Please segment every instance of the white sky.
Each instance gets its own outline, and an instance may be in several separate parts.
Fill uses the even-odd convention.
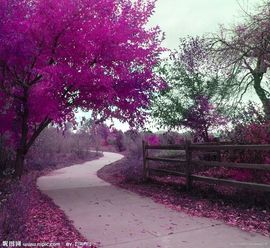
[[[189,35],[191,36],[207,34],[215,32],[219,30],[219,24],[229,25],[238,22],[243,14],[242,8],[246,10],[251,9],[256,5],[262,3],[264,0],[157,0],[156,10],[150,21],[150,26],[156,26],[158,25],[165,34],[165,39],[163,46],[170,49],[177,49],[179,38],[185,37]],[[116,128],[125,131],[129,129],[128,125],[121,123],[115,119],[114,124]],[[77,117],[86,116],[86,113],[79,113]]]
[[[157,0],[156,11],[151,20],[150,24],[160,26],[161,30],[165,32],[166,36],[166,39],[164,43],[165,47],[173,49],[178,47],[178,42],[180,37],[184,37],[188,35],[194,36],[197,35],[201,35],[214,32],[218,30],[220,24],[228,25],[236,22],[241,19],[242,13],[241,8],[246,10],[257,4],[262,2],[264,0]]]

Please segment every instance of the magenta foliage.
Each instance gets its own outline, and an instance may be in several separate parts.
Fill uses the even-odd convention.
[[[74,121],[74,110],[78,108],[90,109],[99,112],[104,118],[115,117],[132,123],[141,123],[145,115],[143,111],[148,105],[152,92],[159,89],[163,84],[154,73],[152,68],[159,61],[159,55],[162,50],[160,43],[162,38],[159,28],[146,29],[145,25],[154,11],[154,1],[108,0],[35,0],[31,1],[23,0],[0,0],[0,69],[0,132],[9,131],[15,140],[19,140],[21,135],[20,130],[24,128],[28,138],[37,131],[40,124],[47,120],[60,125],[67,121]],[[27,127],[21,127],[26,118]]]
[[[245,124],[239,123],[229,135],[230,140],[234,143],[243,144],[270,144],[270,127],[268,121],[262,124],[254,122],[256,123],[249,123]],[[235,162],[254,163],[263,163],[270,164],[270,153],[267,151],[237,151],[239,152],[225,154],[224,159]],[[270,183],[270,173],[262,171],[255,170],[241,169],[243,170],[231,170],[232,177],[238,180],[246,179],[247,181],[254,180],[259,182]]]
[[[210,129],[218,128],[221,126],[226,124],[226,120],[220,115],[213,104],[211,104],[208,98],[204,96],[196,96],[194,105],[189,108],[185,114],[185,118],[182,123],[185,126],[191,129],[195,132],[195,137],[199,137],[204,139],[203,140],[206,142],[210,141],[209,138],[209,133]]]
[[[249,170],[240,170],[234,169],[236,170],[230,170],[230,176],[234,179],[240,181],[251,181],[253,179],[253,175],[251,171]]]
[[[160,143],[160,139],[158,135],[152,134],[147,136],[146,135],[146,140],[148,144],[153,145],[159,145]]]
[[[231,138],[233,142],[240,143],[244,143],[263,144],[269,144],[270,142],[269,131],[270,133],[269,127],[269,123],[260,124],[256,123],[251,123],[253,124],[241,125],[242,124],[237,125],[231,134],[230,133],[230,138]]]

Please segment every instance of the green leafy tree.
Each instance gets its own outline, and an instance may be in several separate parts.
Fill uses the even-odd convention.
[[[209,52],[209,44],[206,39],[198,37],[189,37],[186,39],[182,39],[178,50],[172,53],[169,60],[165,62],[159,71],[160,74],[167,83],[168,87],[156,95],[153,99],[151,112],[153,117],[161,127],[178,128],[184,125],[187,113],[196,103],[196,98],[203,96],[207,98],[209,102],[214,103],[217,108],[217,111],[222,111],[229,99],[229,89],[224,81],[234,80],[234,77],[223,74],[228,72],[226,72],[220,68],[215,59]]]

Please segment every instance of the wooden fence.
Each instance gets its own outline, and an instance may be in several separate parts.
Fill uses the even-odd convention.
[[[270,151],[270,144],[262,145],[242,145],[220,144],[192,144],[188,141],[182,145],[149,145],[143,140],[143,155],[144,177],[145,179],[149,177],[151,172],[152,173],[156,172],[171,175],[181,176],[186,178],[186,186],[189,191],[192,186],[192,181],[203,181],[208,183],[217,184],[225,184],[231,186],[235,186],[252,189],[264,191],[270,191],[270,185],[247,182],[225,179],[196,175],[193,173],[195,168],[199,166],[216,167],[243,168],[266,171],[270,171],[270,164],[241,163],[225,162],[217,161],[197,160],[193,159],[192,154],[194,151],[211,152],[215,152],[220,159],[220,151],[255,150],[259,150]],[[153,157],[149,156],[149,150],[168,150],[185,151],[185,159],[181,160],[177,158]],[[173,170],[157,168],[149,168],[149,161],[154,161],[167,162],[174,163],[184,168],[184,172]]]

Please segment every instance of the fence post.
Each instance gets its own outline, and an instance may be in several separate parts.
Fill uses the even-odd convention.
[[[191,189],[192,185],[191,173],[192,171],[191,164],[192,156],[192,152],[190,148],[191,142],[187,140],[186,143],[185,152],[186,150],[186,187],[188,191]]]
[[[221,162],[221,150],[217,149],[216,151],[215,149],[216,155],[216,161]],[[219,138],[214,138],[214,139],[216,143],[215,145],[217,146],[221,145],[221,141],[220,143]],[[213,160],[212,158],[211,160]]]
[[[146,180],[149,175],[148,166],[148,162],[146,158],[148,154],[148,150],[146,148],[146,144],[145,140],[142,141],[143,153],[143,179]]]
[[[217,161],[220,162],[221,162],[221,151],[219,149],[217,152]]]

